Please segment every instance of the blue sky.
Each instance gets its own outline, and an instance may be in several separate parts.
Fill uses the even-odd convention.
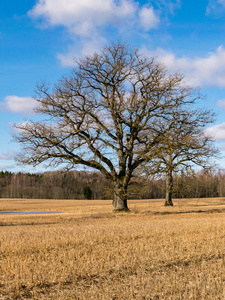
[[[12,142],[13,123],[36,118],[32,113],[35,103],[33,97],[36,83],[45,80],[53,83],[74,66],[74,59],[98,51],[106,44],[115,40],[127,41],[130,45],[138,47],[147,56],[157,56],[159,60],[165,63],[171,71],[179,71],[184,74],[188,83],[194,86],[200,86],[206,98],[201,105],[215,110],[218,115],[216,122],[206,130],[215,138],[220,149],[225,151],[225,0],[204,0],[200,1],[186,0],[160,0],[152,1],[122,0],[10,0],[12,1],[2,0],[0,4],[0,125],[1,135],[0,158],[0,170],[21,171],[35,171],[31,166],[26,167],[16,166],[13,157],[19,150],[19,146]],[[225,158],[222,158],[218,166],[225,168]]]

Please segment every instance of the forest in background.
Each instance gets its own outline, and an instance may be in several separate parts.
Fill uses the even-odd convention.
[[[84,171],[76,171],[64,172],[58,171],[35,174],[25,173],[12,173],[8,171],[0,171],[0,198],[19,198],[42,199],[113,199],[113,188],[110,182],[103,176],[100,173]],[[196,173],[186,173],[182,172],[174,175],[174,187],[173,198],[191,198],[214,197],[225,197],[225,171],[210,169],[212,170],[203,170]],[[128,199],[148,199],[165,198],[165,178],[162,176],[154,179],[138,178],[133,178],[128,190]]]

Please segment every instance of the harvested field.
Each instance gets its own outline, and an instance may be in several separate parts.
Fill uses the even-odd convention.
[[[163,200],[132,200],[128,202],[131,212],[127,213],[113,214],[111,201],[44,200],[8,199],[0,199],[0,211],[60,211],[64,214],[34,215],[0,215],[0,299],[134,299],[225,299],[225,198],[210,198],[208,199],[180,199],[174,200],[175,207],[163,207]]]

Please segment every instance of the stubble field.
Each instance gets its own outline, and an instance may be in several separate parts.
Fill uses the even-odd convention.
[[[44,200],[6,199],[0,199],[0,211],[60,211],[64,214],[26,215],[0,215],[0,299],[134,299],[225,299],[225,198],[214,198],[212,199],[196,199],[174,200],[175,207],[163,207],[163,200],[135,200],[129,201],[130,213],[113,215],[111,201]]]

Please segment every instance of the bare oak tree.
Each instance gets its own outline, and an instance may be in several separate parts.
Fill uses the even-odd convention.
[[[205,133],[206,126],[215,121],[215,115],[211,110],[203,109],[194,109],[188,106],[183,110],[175,111],[174,117],[175,123],[166,133],[163,140],[163,144],[158,145],[158,151],[155,158],[150,160],[145,166],[145,172],[147,175],[162,174],[166,174],[166,193],[165,206],[173,206],[172,196],[173,194],[173,173],[186,169],[191,169],[194,164],[204,168],[208,167],[213,163],[212,159],[218,155],[218,151],[213,144],[212,138]]]
[[[68,169],[72,169],[79,165],[96,169],[105,175],[114,184],[114,196],[113,205],[115,211],[128,210],[127,201],[127,189],[134,170],[155,155],[158,150],[158,145],[162,145],[166,133],[178,123],[174,117],[175,113],[200,98],[199,92],[183,84],[183,77],[179,74],[169,74],[164,66],[156,62],[154,58],[150,59],[145,58],[135,49],[130,49],[127,44],[116,43],[104,48],[100,54],[95,54],[78,61],[76,66],[69,75],[62,78],[51,88],[47,83],[37,85],[36,98],[39,106],[36,112],[44,116],[44,121],[15,124],[19,134],[14,138],[23,146],[23,151],[17,159],[20,163],[30,164],[35,166],[47,161],[47,166],[51,165],[56,166],[61,165]]]

